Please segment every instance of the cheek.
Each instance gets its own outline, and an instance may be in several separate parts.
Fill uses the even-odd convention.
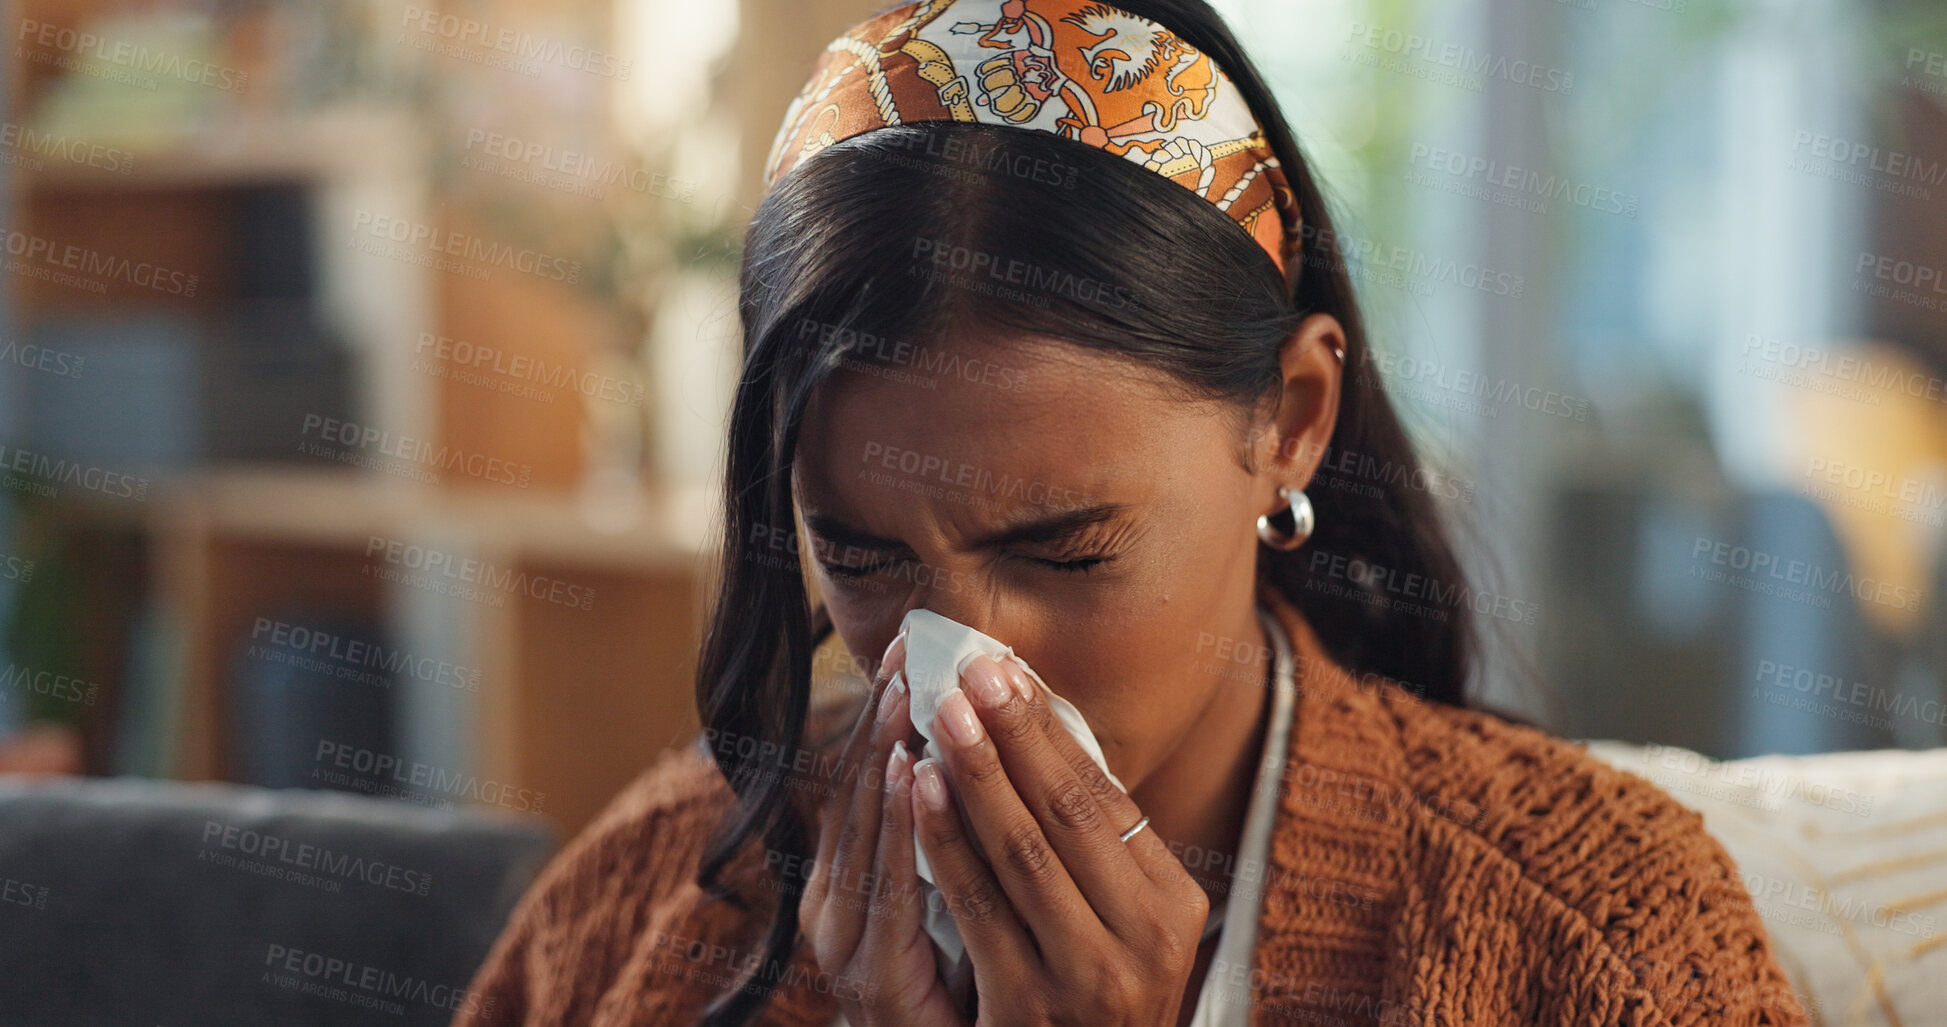
[[[1195,634],[1185,638],[1171,610],[1166,615],[1119,622],[1099,633],[1067,632],[1039,659],[1023,654],[1053,689],[1081,709],[1106,747],[1120,754],[1117,763],[1147,765],[1149,754],[1169,748],[1207,702],[1208,677],[1193,674]]]

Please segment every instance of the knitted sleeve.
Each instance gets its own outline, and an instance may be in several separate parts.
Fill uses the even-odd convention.
[[[665,752],[551,861],[522,898],[473,981],[470,995],[452,1027],[564,1027],[631,1020],[610,1007],[653,999],[655,989],[679,986],[681,979],[658,974],[659,959],[701,894],[692,877],[728,789],[712,763],[693,747]]]
[[[1413,785],[1456,802],[1438,824],[1455,850],[1474,850],[1476,867],[1498,865],[1502,892],[1531,896],[1497,902],[1511,928],[1539,944],[1546,961],[1514,986],[1532,996],[1537,989],[1588,1012],[1601,1007],[1603,1022],[1677,1026],[1802,1027],[1808,1020],[1772,951],[1760,917],[1726,849],[1705,828],[1703,818],[1648,781],[1590,757],[1581,745],[1475,711],[1445,711],[1428,720],[1406,749]],[[1451,810],[1478,811],[1478,815],[1453,816]],[[1556,1004],[1542,998],[1534,1011]]]
[[[1809,1022],[1798,997],[1772,952],[1763,922],[1726,849],[1705,829],[1702,817],[1650,785],[1633,781],[1627,790],[1635,794],[1639,787],[1655,792],[1642,803],[1654,810],[1644,822],[1659,825],[1667,838],[1661,846],[1633,848],[1612,870],[1618,879],[1638,882],[1636,887],[1623,889],[1611,909],[1604,933],[1626,963],[1631,974],[1673,1025],[1731,1025],[1735,1027],[1803,1027]]]

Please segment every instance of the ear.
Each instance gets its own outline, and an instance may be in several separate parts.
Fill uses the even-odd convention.
[[[1308,486],[1330,443],[1338,414],[1346,342],[1341,324],[1331,314],[1317,313],[1307,316],[1280,347],[1282,382],[1276,409],[1253,431],[1254,464],[1258,469],[1259,505],[1266,513],[1282,508],[1276,492],[1279,485],[1301,488]]]

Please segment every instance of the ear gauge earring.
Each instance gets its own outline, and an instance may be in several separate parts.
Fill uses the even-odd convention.
[[[1273,528],[1270,522],[1270,515],[1260,515],[1256,523],[1257,533],[1261,541],[1275,549],[1283,551],[1293,550],[1303,545],[1315,529],[1315,512],[1312,504],[1303,489],[1294,489],[1288,486],[1279,486],[1278,493],[1288,501],[1293,521],[1293,528],[1288,532]]]

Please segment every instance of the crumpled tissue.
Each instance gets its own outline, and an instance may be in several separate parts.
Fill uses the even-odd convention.
[[[941,702],[949,692],[960,689],[960,674],[974,657],[984,654],[1000,662],[1013,661],[1038,686],[1062,725],[1118,789],[1128,790],[1108,768],[1099,743],[1079,709],[1053,691],[1011,647],[971,627],[934,612],[917,607],[906,614],[899,631],[907,637],[902,675],[908,688],[911,720],[926,742],[915,760],[942,755],[935,738],[933,722]],[[921,897],[925,904],[925,928],[936,946],[936,961],[956,1001],[964,1000],[971,985],[971,968],[957,924],[937,890],[922,843],[915,837],[916,868],[921,881]],[[968,837],[979,841],[969,826]]]

